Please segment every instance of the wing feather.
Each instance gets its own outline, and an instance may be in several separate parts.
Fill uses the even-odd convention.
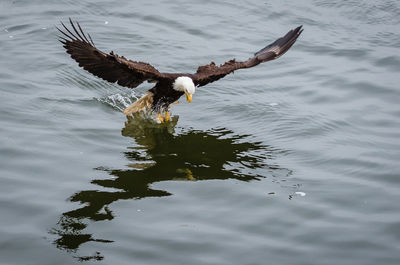
[[[192,75],[192,79],[197,86],[203,86],[207,84],[215,81],[239,69],[244,68],[249,68],[257,65],[264,62],[276,59],[284,54],[295,42],[299,36],[302,32],[302,26],[300,26],[290,31],[284,36],[278,39],[274,42],[268,45],[259,51],[255,53],[253,57],[249,58],[247,61],[239,62],[233,59],[219,66],[218,66],[213,62],[207,65],[201,66],[198,68],[196,73]]]
[[[112,52],[108,54],[105,53],[96,48],[90,35],[84,33],[79,23],[74,24],[70,18],[69,20],[72,28],[70,29],[61,22],[64,30],[57,28],[64,36],[59,36],[59,40],[63,45],[66,50],[74,60],[78,62],[79,66],[96,76],[113,83],[132,88],[136,87],[145,81],[158,81],[167,77],[151,65],[147,63],[129,60]]]

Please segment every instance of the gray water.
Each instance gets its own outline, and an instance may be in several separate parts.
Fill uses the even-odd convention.
[[[237,264],[400,264],[400,106],[400,34],[400,3],[396,1],[146,1],[44,1],[1,0],[0,8],[0,264]],[[107,83],[85,72],[66,53],[58,41],[56,27],[70,18],[80,22],[85,31],[91,34],[97,47],[107,52],[112,51],[131,59],[149,62],[162,72],[194,72],[197,67],[214,61],[218,64],[235,57],[242,60],[298,25],[304,25],[304,32],[289,52],[277,60],[230,75],[219,81],[198,89],[190,105],[184,100],[173,108],[173,122],[167,125],[157,125],[139,118],[127,120],[120,111],[152,86],[146,83],[134,90]]]

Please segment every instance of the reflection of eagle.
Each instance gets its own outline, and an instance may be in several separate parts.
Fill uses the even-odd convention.
[[[58,237],[53,241],[57,248],[78,253],[80,246],[92,242],[112,243],[109,238],[98,238],[97,226],[93,226],[95,222],[112,221],[115,216],[113,203],[125,200],[135,200],[173,195],[172,191],[166,190],[164,185],[153,185],[157,183],[169,183],[173,181],[229,180],[246,181],[252,181],[272,177],[271,181],[280,185],[280,181],[284,181],[292,174],[292,170],[282,167],[276,163],[276,158],[285,155],[286,151],[250,139],[251,135],[242,135],[225,128],[210,129],[206,131],[179,129],[174,132],[179,116],[173,116],[170,122],[163,124],[156,124],[148,120],[128,117],[124,127],[121,132],[122,136],[130,138],[136,142],[124,152],[128,165],[121,168],[110,168],[106,166],[100,166],[95,169],[109,174],[108,178],[101,174],[97,175],[91,182],[96,188],[77,190],[68,200],[76,206],[62,214],[56,226],[50,231]],[[78,257],[80,261],[91,260],[98,260],[104,258],[97,251],[94,255]],[[133,226],[136,221],[132,218]],[[211,181],[210,186],[216,184]],[[134,112],[133,116],[140,115]],[[290,186],[281,186],[285,189]]]
[[[137,111],[150,109],[158,113],[158,117],[161,122],[170,120],[170,115],[168,111],[170,104],[175,102],[184,94],[186,94],[186,99],[190,102],[195,91],[195,86],[203,86],[224,77],[238,69],[252,67],[267,61],[273,60],[284,54],[294,43],[302,31],[301,26],[288,32],[284,37],[278,39],[274,42],[254,54],[254,56],[245,61],[240,62],[233,59],[219,66],[212,62],[208,65],[200,66],[194,74],[184,73],[161,73],[151,65],[147,63],[129,60],[112,52],[107,54],[97,49],[89,34],[85,35],[79,23],[74,24],[70,18],[71,29],[67,28],[62,22],[65,31],[58,29],[65,37],[60,37],[61,42],[73,59],[77,61],[81,67],[98,77],[110,82],[117,82],[119,85],[134,88],[145,81],[154,82],[157,84],[152,88],[140,99],[124,110],[124,115],[129,115]],[[165,116],[160,115],[165,111]]]

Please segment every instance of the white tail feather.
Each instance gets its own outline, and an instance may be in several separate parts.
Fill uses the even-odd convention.
[[[145,95],[143,96],[138,100],[126,108],[124,109],[123,113],[127,116],[132,114],[133,113],[144,110],[148,110],[152,106],[153,100],[153,93],[147,91]]]

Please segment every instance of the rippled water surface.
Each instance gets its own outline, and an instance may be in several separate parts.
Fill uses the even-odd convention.
[[[8,264],[210,264],[400,264],[400,259],[400,86],[400,34],[400,5],[398,1],[166,1],[37,1],[1,0],[0,8],[0,264]],[[184,101],[173,107],[173,121],[167,125],[159,125],[140,117],[127,120],[120,110],[142,95],[152,84],[145,84],[134,90],[108,83],[85,72],[66,53],[57,39],[56,26],[69,17],[79,21],[101,50],[114,52],[132,59],[150,62],[162,72],[194,72],[197,67],[214,61],[218,64],[235,57],[240,61],[300,24],[304,26],[304,32],[289,52],[277,60],[241,71],[198,89],[191,104]]]

